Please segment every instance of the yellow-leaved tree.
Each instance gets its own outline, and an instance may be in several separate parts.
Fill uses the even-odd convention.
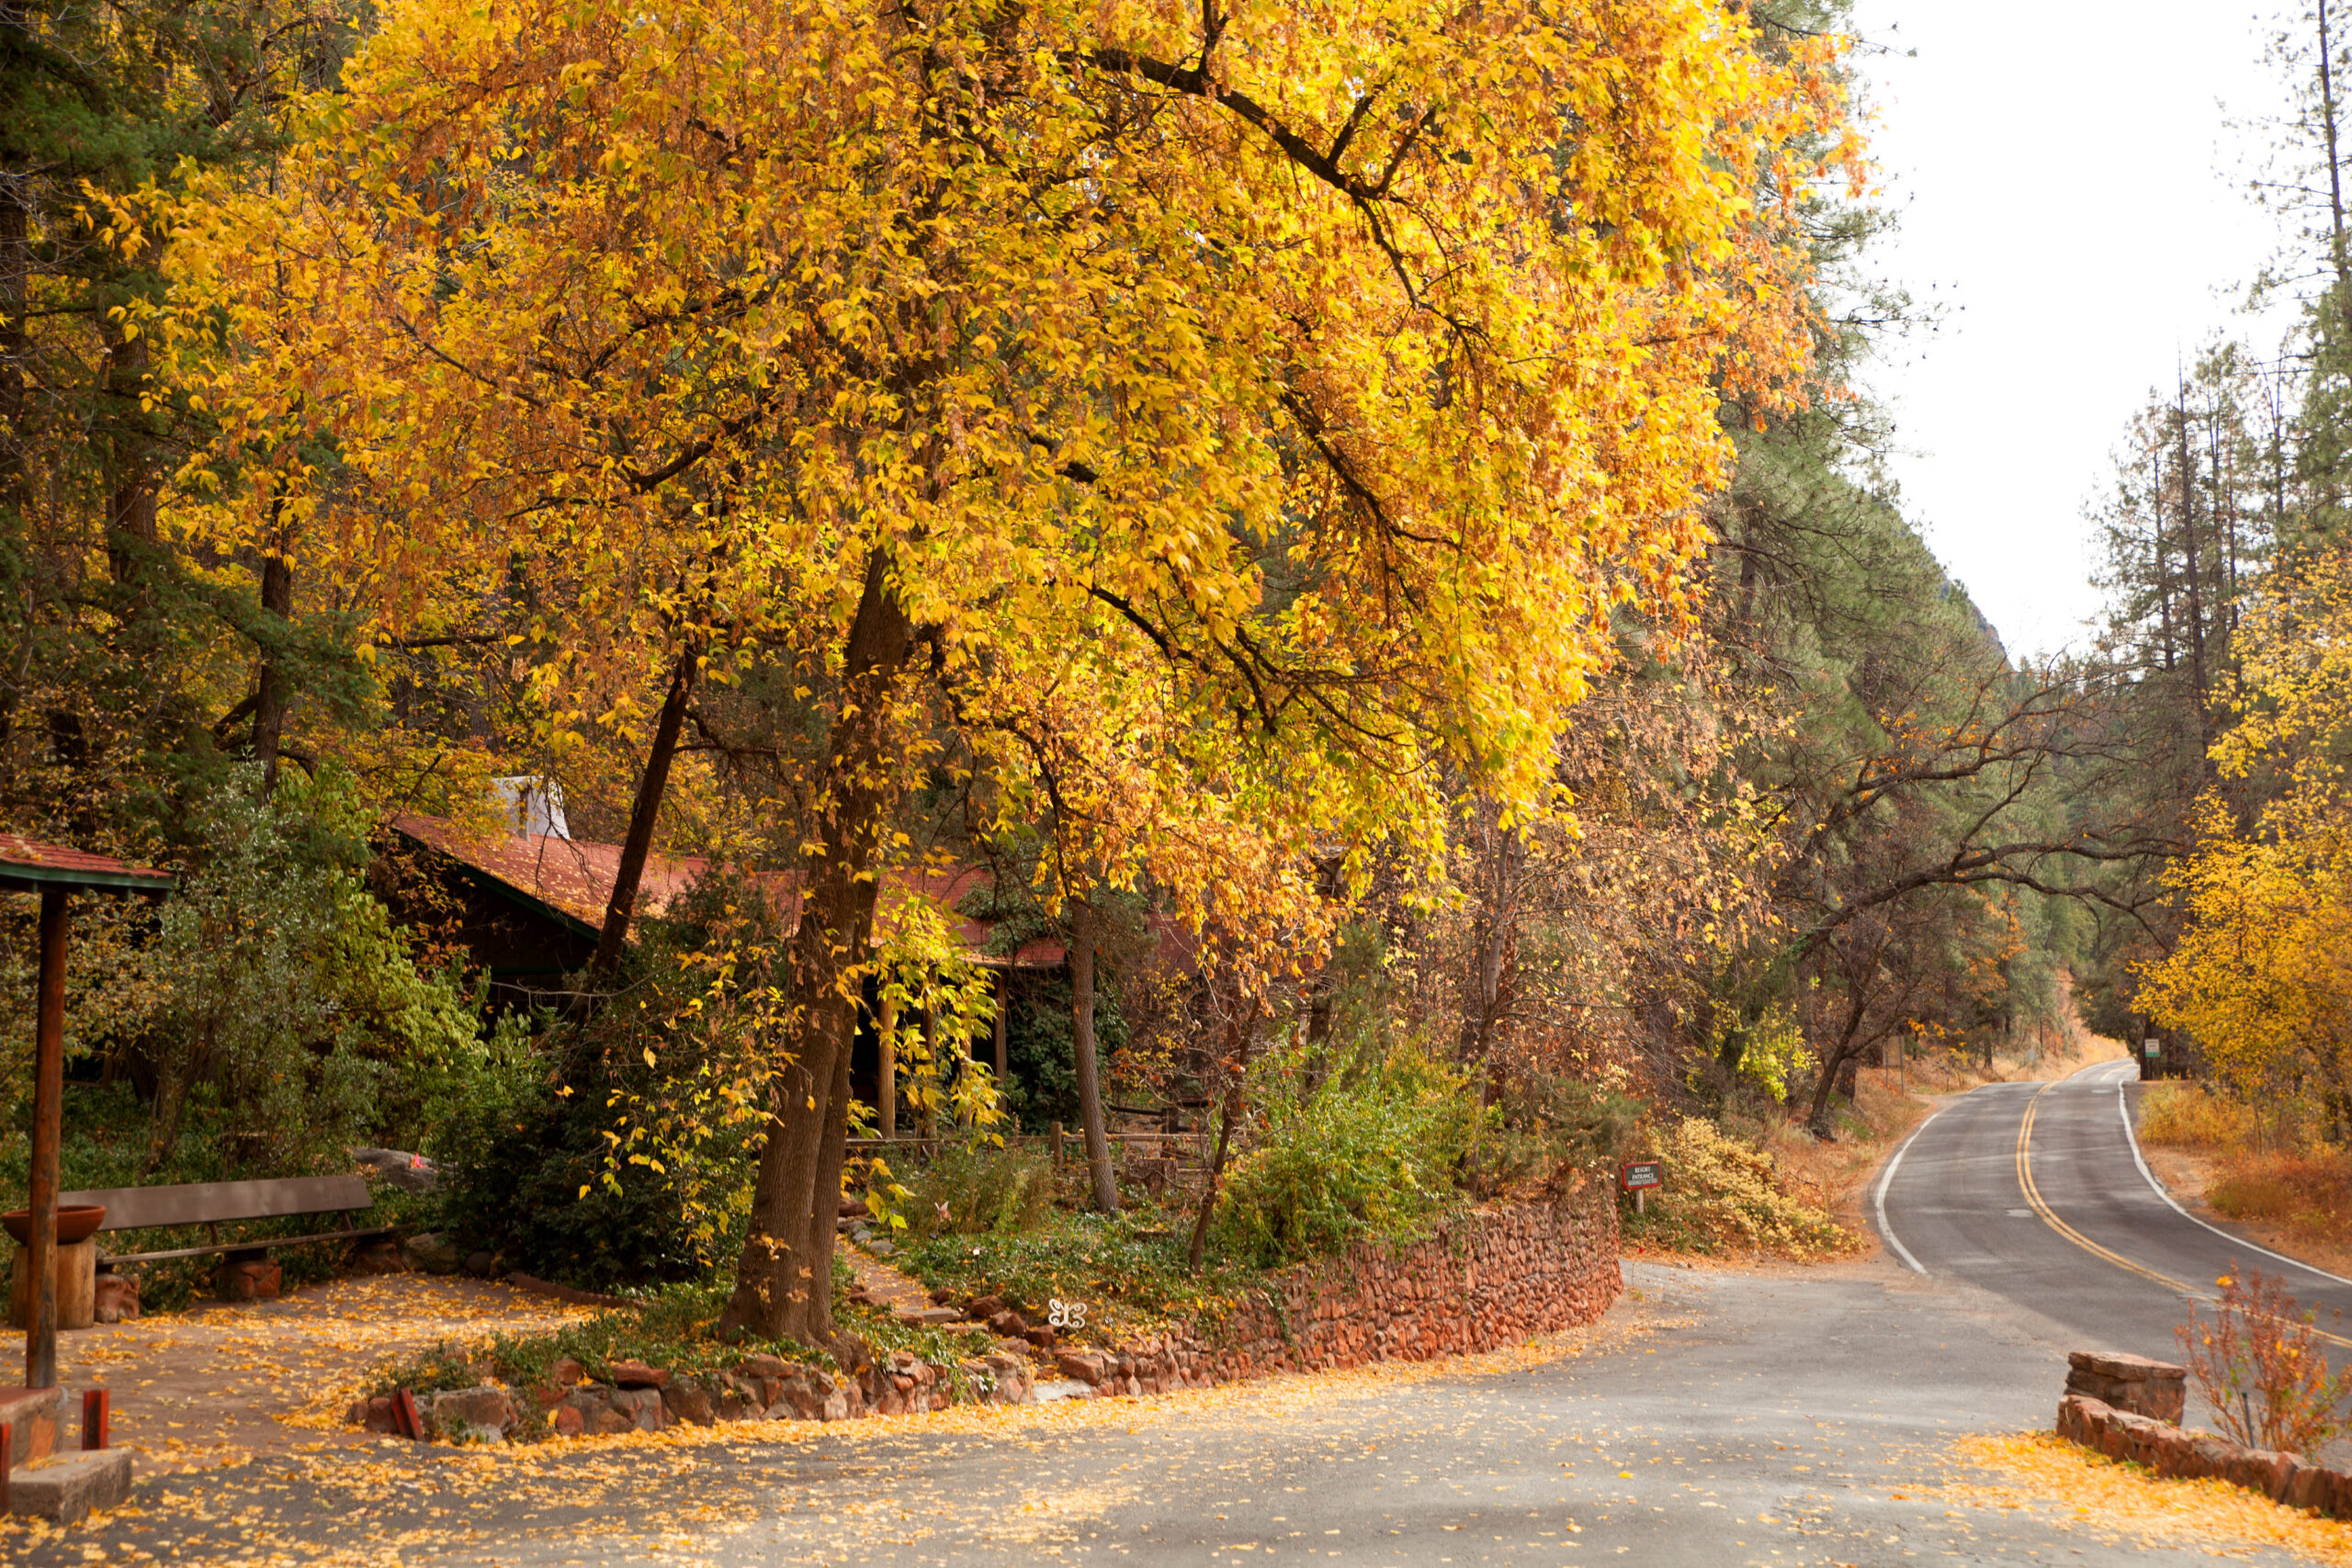
[[[2340,1115],[2352,1109],[2352,562],[2323,556],[2276,572],[2245,615],[2237,719],[2211,752],[2219,773],[2269,801],[2248,826],[2218,791],[2200,801],[2195,819],[2199,845],[2167,877],[2186,903],[2187,924],[2172,953],[2147,967],[2142,1002],[2161,1024],[2189,1032],[2222,1079],[2250,1096],[2287,1098],[2315,1092]]]
[[[895,801],[933,764],[991,771],[1013,802],[1054,789],[1054,758],[1081,755],[1119,808],[1085,835],[1089,876],[1163,878],[1192,908],[1237,908],[1230,850],[1283,886],[1292,851],[1394,840],[1441,853],[1442,772],[1526,810],[1622,609],[1679,619],[1702,526],[1695,502],[1724,473],[1720,388],[1794,385],[1809,347],[1792,203],[1822,167],[1791,150],[1825,143],[1850,161],[1826,41],[1775,59],[1757,48],[1741,8],[1699,0],[1327,0],[1319,2],[711,0],[388,0],[337,92],[293,107],[290,149],[259,189],[217,184],[173,218],[173,365],[221,415],[227,438],[189,472],[204,529],[288,537],[384,630],[448,591],[540,593],[556,641],[635,651],[683,706],[701,672],[786,644],[821,668],[807,696],[823,761],[811,786],[791,964],[771,1036],[766,1132],[729,1322],[824,1345],[851,1039]],[[676,728],[666,706],[650,739],[638,819],[649,836]]]

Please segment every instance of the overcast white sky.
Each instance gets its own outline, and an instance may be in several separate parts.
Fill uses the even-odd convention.
[[[1863,34],[1894,51],[1865,58],[1879,116],[1873,141],[1903,231],[1881,249],[1877,269],[1948,309],[1940,331],[1893,344],[1869,378],[1894,411],[1904,453],[1894,462],[1908,514],[2017,652],[2046,651],[2079,639],[2098,605],[2084,507],[2110,474],[2109,454],[2143,396],[2217,330],[2273,338],[2271,330],[2234,316],[2241,288],[2275,247],[2273,222],[2245,195],[2256,150],[2225,123],[2278,111],[2286,91],[2260,62],[2278,6],[2172,0],[1859,0]]]

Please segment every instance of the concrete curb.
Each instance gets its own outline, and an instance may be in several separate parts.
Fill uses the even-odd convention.
[[[122,1449],[74,1452],[12,1472],[8,1479],[9,1512],[64,1524],[76,1523],[94,1510],[116,1506],[129,1497],[134,1463],[130,1452]]]

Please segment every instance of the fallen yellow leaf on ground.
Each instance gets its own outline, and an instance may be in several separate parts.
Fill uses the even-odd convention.
[[[1956,1445],[1959,1458],[2014,1480],[2015,1487],[1950,1484],[1935,1490],[1948,1499],[1992,1506],[2028,1506],[2055,1503],[2072,1511],[2071,1524],[2146,1541],[2189,1540],[2212,1551],[2230,1545],[2278,1547],[2322,1563],[2352,1564],[2352,1524],[2299,1511],[2220,1480],[2159,1479],[2142,1467],[2116,1461],[2047,1432],[2003,1436],[1980,1435],[1964,1438]]]

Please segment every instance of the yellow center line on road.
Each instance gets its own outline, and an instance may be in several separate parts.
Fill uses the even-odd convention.
[[[2021,1189],[2032,1211],[2063,1237],[2094,1256],[2197,1302],[2211,1304],[2215,1299],[2211,1293],[2134,1261],[2086,1237],[2061,1218],[2042,1197],[2033,1177],[2030,1161],[2030,1138],[2041,1097],[2057,1084],[2046,1085],[2032,1097],[2021,1122],[2016,1155],[2016,1168]],[[2310,1326],[2314,1336],[2338,1347],[2352,1348],[2352,1339]]]

